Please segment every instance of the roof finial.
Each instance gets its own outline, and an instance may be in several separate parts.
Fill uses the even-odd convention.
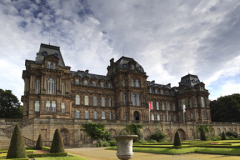
[[[124,48],[123,50],[123,57],[124,55]]]
[[[189,65],[188,67],[188,76],[189,74]]]
[[[49,33],[49,46],[50,44],[50,31]]]

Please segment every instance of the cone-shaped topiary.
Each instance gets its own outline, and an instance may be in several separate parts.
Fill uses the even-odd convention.
[[[12,136],[9,149],[8,148],[7,159],[16,158],[25,158],[27,157],[26,154],[25,146],[21,131],[20,127],[17,125],[16,125],[13,133]]]
[[[222,132],[221,140],[222,138],[222,140],[226,140],[226,137],[224,132]]]
[[[63,142],[59,129],[56,129],[54,135],[50,151],[50,153],[54,153],[65,152]]]
[[[177,131],[175,134],[174,142],[174,146],[181,146],[182,144],[181,145],[181,140]]]
[[[200,134],[200,140],[205,141],[206,141],[206,137],[204,131],[201,131]]]
[[[36,144],[36,148],[37,150],[41,150],[43,145],[42,137],[40,133]]]

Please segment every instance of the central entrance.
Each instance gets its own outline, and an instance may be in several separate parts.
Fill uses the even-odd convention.
[[[134,120],[139,120],[139,112],[135,111],[134,114]]]

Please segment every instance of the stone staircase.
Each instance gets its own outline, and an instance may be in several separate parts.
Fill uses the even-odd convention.
[[[8,148],[10,145],[11,139],[4,133],[2,129],[0,129],[0,148]]]

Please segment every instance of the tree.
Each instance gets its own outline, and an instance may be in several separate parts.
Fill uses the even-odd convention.
[[[211,113],[211,117],[213,122],[240,122],[240,115],[239,117],[240,111],[240,94],[234,94],[230,95],[218,98],[218,99],[213,101],[210,103]]]
[[[222,140],[226,140],[226,137],[224,132],[222,132],[221,140],[222,138]]]
[[[134,138],[133,141],[136,142],[142,138],[143,137],[140,131],[140,130],[143,126],[144,125],[134,124],[130,124],[132,125],[127,125],[125,126],[128,131],[129,131],[131,135],[138,135],[138,137]]]
[[[213,130],[214,132],[214,130],[212,126],[210,125],[198,125],[197,127],[197,131],[200,132],[200,139],[202,140],[206,140],[206,134],[213,136],[214,134]]]
[[[100,139],[102,140],[108,137],[109,133],[110,132],[106,132],[105,134],[105,126],[102,124],[101,123],[97,124],[93,123],[86,123],[81,125],[84,129],[85,133],[94,140]]]
[[[0,89],[0,118],[22,118],[22,111],[19,100],[18,99],[12,92],[11,90],[5,90]]]
[[[230,137],[231,136],[235,137],[233,138],[238,138],[238,134],[236,132],[232,131],[228,131],[227,133],[226,131],[226,136]]]
[[[202,141],[206,141],[206,139],[207,141],[206,136],[204,131],[201,131],[200,134],[200,140]]]
[[[7,159],[16,158],[25,158],[27,157],[26,154],[25,146],[21,131],[20,127],[18,126],[20,125],[16,125],[11,139],[10,146],[8,150],[7,157]]]
[[[41,150],[43,145],[42,137],[40,133],[36,144],[36,149]]]
[[[65,152],[63,142],[59,129],[56,129],[54,135],[50,151],[50,153],[56,153]]]
[[[179,136],[178,132],[176,132],[175,135],[174,142],[174,146],[178,147],[176,146],[182,146],[180,137]]]

